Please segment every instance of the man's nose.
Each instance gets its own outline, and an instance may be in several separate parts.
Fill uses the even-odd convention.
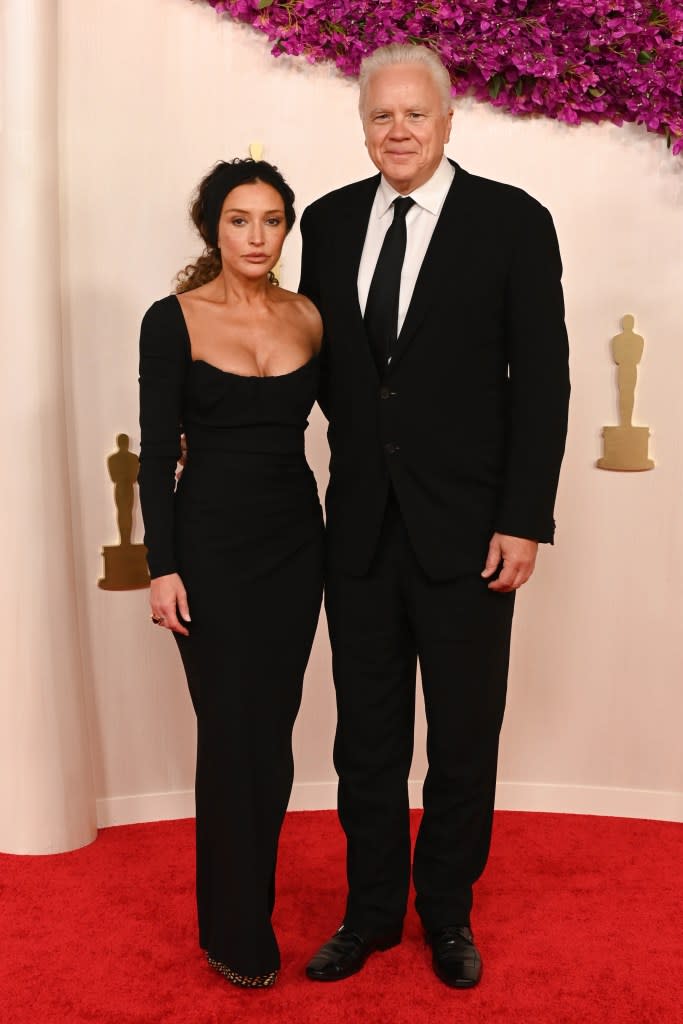
[[[408,137],[409,133],[409,128],[407,120],[401,117],[397,117],[393,122],[390,134],[392,138],[399,139]]]

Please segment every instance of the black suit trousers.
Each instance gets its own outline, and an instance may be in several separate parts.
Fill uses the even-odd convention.
[[[473,884],[485,867],[491,836],[499,735],[505,705],[510,638],[515,595],[492,592],[477,573],[437,582],[430,580],[417,562],[395,499],[390,495],[378,547],[368,574],[354,577],[333,566],[327,570],[326,607],[332,647],[338,718],[334,754],[339,780],[339,816],[347,838],[347,869],[349,892],[344,923],[365,935],[400,924],[406,911],[411,861],[407,784],[413,749],[416,667],[420,663],[428,730],[427,749],[429,766],[423,789],[424,811],[415,847],[413,869],[417,910],[427,930],[469,921]]]

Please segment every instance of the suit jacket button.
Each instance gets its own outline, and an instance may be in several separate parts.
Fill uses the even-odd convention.
[[[380,399],[388,399],[390,396],[390,389],[386,386],[382,386],[380,390]]]
[[[394,455],[400,451],[400,446],[392,441],[384,445],[385,453],[389,455]]]

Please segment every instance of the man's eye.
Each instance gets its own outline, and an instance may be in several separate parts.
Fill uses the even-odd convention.
[[[379,114],[374,117],[375,122],[379,122],[387,120],[389,115],[387,114]]]
[[[419,112],[411,112],[409,116],[410,116],[411,119],[415,120],[419,120],[423,118],[424,116],[425,115]]]

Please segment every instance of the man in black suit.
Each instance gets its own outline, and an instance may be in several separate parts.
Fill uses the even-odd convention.
[[[328,562],[326,598],[338,712],[334,762],[339,775],[339,816],[347,837],[348,900],[342,926],[311,960],[306,973],[314,980],[339,980],[359,970],[372,952],[399,943],[411,876],[407,781],[413,745],[416,662],[420,663],[428,727],[424,812],[412,860],[417,904],[438,977],[453,987],[470,987],[478,982],[482,963],[469,926],[473,884],[485,867],[491,835],[498,743],[505,702],[511,624],[515,592],[533,572],[538,542],[552,542],[554,502],[564,445],[569,390],[560,257],[551,215],[522,190],[471,175],[444,156],[452,115],[449,76],[437,57],[423,46],[389,46],[367,58],[360,72],[360,109],[368,152],[381,174],[326,195],[308,208],[302,218],[303,248],[301,290],[319,306],[325,325],[321,406],[329,421],[330,481],[327,496]]]

